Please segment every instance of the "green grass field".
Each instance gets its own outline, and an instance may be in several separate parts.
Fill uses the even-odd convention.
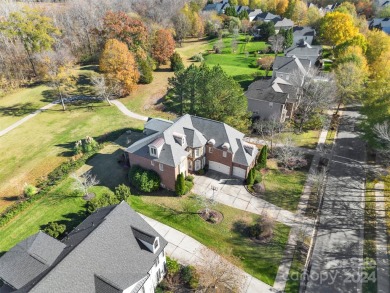
[[[21,192],[25,183],[33,183],[39,178],[46,175],[63,161],[69,159],[74,142],[88,135],[93,137],[100,136],[113,131],[126,128],[143,129],[143,122],[131,119],[122,114],[115,106],[110,106],[104,102],[96,103],[84,102],[77,105],[69,105],[66,111],[62,111],[61,106],[56,106],[36,116],[0,138],[0,151],[3,155],[0,158],[0,213],[7,206],[17,199]],[[42,105],[48,103],[51,98],[45,86],[40,86],[34,89],[34,96],[30,95],[30,89],[21,90],[19,93],[29,97],[29,102]],[[12,105],[12,99],[8,96],[0,98],[0,107]],[[79,72],[80,79],[85,79],[91,73],[90,69]],[[89,92],[84,80],[80,85],[82,93]],[[18,94],[14,105],[22,102]],[[16,92],[10,96],[15,97]]]

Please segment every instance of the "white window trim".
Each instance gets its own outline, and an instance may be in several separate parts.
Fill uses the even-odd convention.
[[[150,147],[150,154],[153,156],[157,156],[157,149],[154,147]]]
[[[164,171],[164,165],[161,163],[159,163],[159,169],[160,171]]]
[[[201,169],[201,161],[200,160],[196,160],[195,163],[195,171],[197,171]]]
[[[209,153],[212,153],[213,151],[213,147],[209,147]]]
[[[200,153],[200,151],[197,147],[197,149],[195,149],[195,158],[199,157]]]
[[[223,157],[227,158],[225,157],[227,157],[227,152],[225,151],[223,151]]]
[[[154,166],[154,162],[155,161],[151,160],[151,165]]]

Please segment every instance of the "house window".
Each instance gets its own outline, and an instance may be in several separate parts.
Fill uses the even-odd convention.
[[[206,160],[206,159],[207,158],[203,157],[202,161],[202,165],[204,168]]]
[[[225,151],[223,151],[223,157],[227,158],[225,157],[227,157],[227,152]]]
[[[160,163],[159,166],[159,170],[162,171],[164,170],[163,164]]]
[[[195,149],[195,157],[199,157],[199,149]]]
[[[273,102],[269,102],[269,107],[272,108],[273,106]]]
[[[154,166],[154,162],[155,161],[151,160],[151,165]]]
[[[157,238],[154,243],[154,249],[157,249],[159,245],[159,242]]]
[[[153,147],[150,148],[151,155],[156,156],[157,156],[157,149]]]
[[[156,268],[159,264],[159,257],[157,257],[155,263]]]
[[[192,162],[190,159],[188,162],[188,166],[189,170],[192,170],[193,166],[192,168]]]
[[[157,270],[156,277],[157,277],[157,281],[159,281],[161,278],[161,274],[160,270]]]
[[[201,168],[200,163],[201,163],[200,160],[196,160],[195,163],[195,171],[197,171]]]
[[[213,148],[211,147],[209,147],[209,153],[212,153],[213,152]]]

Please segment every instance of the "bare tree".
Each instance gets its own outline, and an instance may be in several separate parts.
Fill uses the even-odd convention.
[[[277,161],[286,169],[294,170],[294,169],[303,167],[307,165],[307,161],[304,157],[304,156],[303,152],[296,147],[291,138],[292,137],[286,137],[282,142],[282,146],[278,147],[276,152],[277,156]]]
[[[296,113],[299,120],[299,132],[302,132],[304,123],[308,120],[315,114],[319,112],[322,112],[330,108],[333,103],[335,102],[337,89],[333,74],[322,74],[317,70],[313,69],[303,73],[302,71],[294,72],[290,80],[291,84],[297,89],[298,103]]]
[[[120,95],[121,89],[121,87],[119,83],[113,80],[108,79],[103,75],[99,75],[97,76],[93,76],[91,79],[91,83],[93,84],[96,95],[103,100],[106,100],[111,106],[111,99],[112,99]]]
[[[282,35],[278,34],[276,35],[272,35],[274,36],[269,37],[268,41],[271,45],[271,47],[275,54],[275,58],[279,52],[282,52],[284,47],[283,48],[285,38]]]
[[[201,252],[201,259],[196,266],[197,271],[199,275],[200,287],[200,292],[211,292],[208,290],[215,290],[212,292],[243,292],[243,288],[246,278],[239,269],[221,257],[217,255],[211,251],[207,249],[203,249]]]
[[[74,189],[77,190],[81,191],[83,193],[84,197],[88,197],[89,195],[89,189],[94,186],[100,183],[100,181],[92,173],[90,170],[79,176],[75,173],[71,174],[71,176],[75,181],[74,185]]]
[[[388,121],[384,121],[386,122],[376,124],[374,125],[373,130],[378,140],[384,144],[389,145],[390,145],[390,122]]]
[[[262,139],[270,142],[270,152],[273,153],[273,147],[274,141],[276,137],[282,130],[284,125],[274,116],[269,120],[260,120],[255,121],[252,127],[262,138]]]
[[[216,187],[212,186],[211,188],[212,190],[212,194],[210,197],[206,197],[206,195],[201,196],[199,195],[196,196],[196,200],[203,210],[204,214],[206,219],[209,219],[212,208],[216,205],[215,196]]]

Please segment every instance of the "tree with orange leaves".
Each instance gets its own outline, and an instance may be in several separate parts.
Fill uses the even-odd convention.
[[[133,54],[129,50],[126,44],[115,39],[109,39],[106,43],[103,51],[101,55],[99,65],[102,72],[106,74],[109,79],[113,79],[117,81],[121,84],[123,90],[123,94],[129,94],[135,88],[140,76],[136,62]]]
[[[278,0],[276,4],[276,14],[279,15],[283,15],[285,13],[288,6],[288,0]]]
[[[152,57],[157,61],[158,65],[165,64],[170,58],[174,52],[175,48],[175,42],[172,35],[171,31],[166,29],[161,29],[156,32],[154,40],[152,47]]]
[[[141,20],[129,16],[125,13],[121,11],[116,12],[108,11],[103,20],[104,29],[103,33],[107,39],[116,39],[123,43],[127,44],[129,50],[136,52],[141,48],[146,50],[148,46],[148,34],[147,29]]]

